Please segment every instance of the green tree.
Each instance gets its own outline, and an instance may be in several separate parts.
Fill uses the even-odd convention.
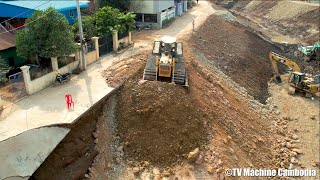
[[[118,9],[110,7],[107,6],[100,9],[99,10],[96,14],[96,23],[97,31],[99,35],[110,34],[115,30],[121,33],[128,31],[133,29],[135,22],[135,15],[131,13],[126,13],[126,14],[119,11]]]
[[[90,38],[94,36],[97,36],[98,34],[96,27],[96,19],[95,14],[91,14],[93,15],[82,16],[82,20],[83,30],[84,33],[86,38]],[[77,20],[72,26],[73,32],[74,34],[78,34],[79,30],[79,25]]]
[[[136,15],[130,12],[125,14],[123,13],[121,13],[118,17],[119,21],[121,25],[121,27],[118,31],[121,33],[122,33],[126,31],[132,31],[135,26],[135,19]]]
[[[128,11],[130,6],[131,0],[99,0],[99,6],[102,7],[108,6],[114,8],[118,9],[122,11]]]
[[[121,27],[120,22],[118,17],[120,13],[120,12],[118,9],[107,6],[98,10],[98,11],[96,14],[97,32],[98,30],[99,35],[103,35],[107,33],[112,33],[113,30],[117,30]]]
[[[16,41],[17,51],[18,55],[22,57],[35,60],[39,65],[39,59],[47,59],[51,57],[56,57],[65,55],[69,55],[75,51],[77,47],[73,41],[74,36],[69,25],[67,20],[64,15],[61,14],[52,8],[48,8],[47,10],[35,12],[31,17],[27,19],[26,24],[26,30],[18,32]]]
[[[144,6],[144,1],[146,0],[99,0],[98,2],[98,6],[101,7],[109,6],[115,8],[116,8],[123,12],[127,12],[131,11],[136,12],[140,11]]]

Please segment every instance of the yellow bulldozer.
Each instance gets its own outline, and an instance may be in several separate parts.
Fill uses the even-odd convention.
[[[290,68],[290,73],[288,81],[289,85],[289,94],[295,94],[295,92],[302,92],[304,93],[306,97],[310,97],[314,94],[320,91],[320,74],[315,76],[309,75],[311,74],[302,73],[300,68],[294,61],[287,59],[287,58],[273,52],[269,52],[269,58],[272,64],[274,70],[275,76],[274,78],[276,83],[281,83],[282,81],[279,72],[277,64],[278,62],[283,64]]]
[[[188,86],[188,81],[186,68],[185,64],[185,60],[183,56],[183,48],[182,43],[176,42],[176,38],[168,36],[164,36],[160,41],[155,41],[154,44],[151,56],[148,59],[146,66],[144,70],[143,79],[153,81],[162,81],[171,82],[180,85],[184,86]]]

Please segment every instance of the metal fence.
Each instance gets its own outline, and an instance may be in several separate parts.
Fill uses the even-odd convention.
[[[22,72],[17,72],[19,73],[14,74],[10,76],[9,75],[9,80],[11,88],[11,91],[14,95],[14,100],[17,100],[27,95],[26,89],[25,87],[25,83],[24,81]]]
[[[119,32],[118,36],[118,40],[119,40],[128,36],[129,36],[129,32],[127,31],[125,32],[120,34]]]
[[[113,41],[112,36],[111,34],[107,34],[99,38],[99,56],[102,56],[110,52],[112,52],[113,48]]]
[[[86,42],[87,48],[87,52],[91,52],[95,50],[94,42],[91,40]]]
[[[30,71],[30,76],[31,80],[33,80],[43,76],[47,74],[52,72],[53,71],[52,69],[52,65],[50,60],[45,61],[47,62],[42,62],[41,65],[36,66],[30,65],[28,66],[30,66],[29,73]]]
[[[3,102],[1,103],[5,106],[6,106],[6,104],[14,103],[16,101],[26,96],[27,94],[24,81],[22,72],[18,72],[8,77],[9,81],[8,85],[4,86],[0,88],[0,96],[1,94],[2,101],[6,102],[6,103],[3,104]]]

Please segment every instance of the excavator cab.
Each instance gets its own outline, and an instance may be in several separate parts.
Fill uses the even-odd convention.
[[[304,80],[305,76],[305,73],[293,72],[291,73],[290,74],[289,80],[288,82],[296,85],[300,83]]]

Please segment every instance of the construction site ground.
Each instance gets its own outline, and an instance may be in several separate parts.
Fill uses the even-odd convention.
[[[101,75],[107,83],[116,89],[103,103],[73,124],[70,132],[67,136],[33,175],[31,179],[81,179],[85,178],[98,179],[226,179],[225,170],[231,168],[275,169],[279,168],[316,169],[319,176],[319,97],[308,99],[297,94],[293,96],[287,94],[286,83],[278,85],[272,82],[273,70],[267,56],[269,51],[284,52],[281,44],[272,42],[270,37],[256,30],[250,23],[243,23],[242,16],[234,15],[228,11],[207,1],[200,1],[188,14],[176,19],[167,29],[135,32],[133,35],[135,46],[144,49],[132,56],[119,56],[118,60],[113,61],[112,65],[102,71]],[[152,42],[164,35],[176,36],[179,42],[183,42],[190,86],[186,88],[165,82],[152,82],[142,80],[143,69],[152,47]],[[308,68],[317,73],[318,63],[309,64],[300,60],[296,60],[303,70]],[[299,21],[300,14],[289,14],[295,21]],[[293,37],[297,35],[293,30],[289,35]],[[196,26],[193,32],[192,25],[193,19]],[[307,179],[318,179],[317,175]]]

